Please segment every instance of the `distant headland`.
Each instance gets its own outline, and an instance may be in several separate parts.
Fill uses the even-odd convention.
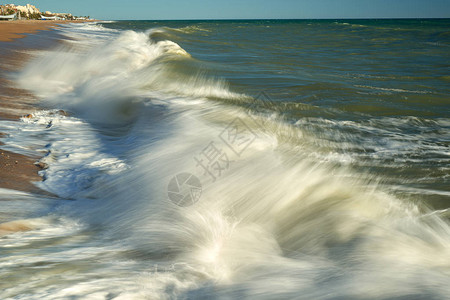
[[[33,5],[28,4],[23,6],[19,5],[11,4],[0,5],[0,21],[3,20],[89,20],[91,16],[75,16],[70,13],[65,12],[63,13],[53,13],[49,11],[42,12],[37,8]]]

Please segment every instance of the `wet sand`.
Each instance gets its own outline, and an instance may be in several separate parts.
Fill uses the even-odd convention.
[[[35,33],[41,30],[50,30],[55,27],[59,24],[70,23],[81,23],[86,22],[85,20],[63,21],[57,21],[49,20],[45,21],[41,20],[17,20],[13,21],[0,21],[0,41],[11,41],[14,39],[26,37],[26,33]]]
[[[41,177],[36,173],[41,169],[34,164],[37,159],[19,154],[3,150],[0,150],[0,187],[5,188],[41,194],[44,192],[31,183],[34,181],[41,181]]]
[[[18,39],[26,37],[31,40],[34,35],[43,35],[38,31],[45,30],[50,30],[63,23],[75,22],[79,23],[85,21],[49,21],[27,20],[19,20],[17,21],[6,21],[0,22],[0,122],[3,120],[19,120],[22,115],[33,113],[36,109],[36,97],[25,90],[15,87],[13,82],[7,78],[9,73],[22,67],[29,57],[23,50],[28,50],[37,47],[33,42],[26,44],[26,49],[23,49],[23,42],[21,45],[22,49],[19,49],[18,43]],[[1,139],[5,134],[0,132],[0,188],[5,188],[34,193],[50,195],[37,187],[32,183],[43,180],[38,174],[40,168],[34,164],[40,157],[30,157],[4,150],[3,149]],[[52,40],[46,47],[51,47],[55,45],[56,40]],[[42,44],[38,47],[42,48]]]

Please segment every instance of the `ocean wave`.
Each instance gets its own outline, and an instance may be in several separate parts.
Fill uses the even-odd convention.
[[[243,96],[229,90],[225,81],[207,75],[202,69],[201,64],[192,59],[189,53],[177,44],[166,37],[165,32],[160,29],[154,29],[143,32],[126,31],[119,33],[115,31],[107,32],[85,25],[81,27],[67,27],[70,35],[75,36],[83,42],[83,34],[88,34],[91,38],[87,44],[82,45],[66,46],[43,53],[38,59],[32,61],[17,77],[19,84],[49,102],[56,103],[68,109],[85,111],[87,115],[95,115],[98,120],[128,119],[133,117],[134,107],[147,98],[153,98],[160,94],[190,97],[219,98],[239,98]],[[100,38],[92,39],[94,35],[82,32],[86,26],[95,32],[100,31],[107,39]],[[98,115],[99,110],[104,112],[104,117]]]
[[[211,32],[211,30],[204,28],[200,27],[202,26],[191,25],[189,26],[187,26],[179,28],[173,28],[165,27],[169,30],[172,30],[178,32],[186,33],[189,34],[197,32]]]
[[[364,88],[369,89],[385,91],[390,92],[408,93],[423,94],[428,94],[432,93],[431,91],[413,90],[408,90],[396,88],[387,88],[371,86],[363,85],[353,85],[356,87]]]

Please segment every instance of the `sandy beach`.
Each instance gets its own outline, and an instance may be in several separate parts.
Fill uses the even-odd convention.
[[[36,110],[34,104],[37,99],[27,91],[15,87],[13,82],[7,78],[8,72],[19,69],[27,61],[28,57],[21,51],[16,51],[14,44],[17,39],[24,38],[30,35],[37,34],[43,30],[50,30],[64,23],[79,23],[85,21],[51,21],[29,20],[17,20],[0,22],[0,60],[2,63],[0,66],[0,122],[3,120],[18,120],[21,116],[31,113]],[[29,192],[49,194],[35,187],[32,182],[40,181],[42,180],[38,173],[40,168],[34,164],[40,157],[29,157],[8,151],[2,149],[0,140],[0,188],[5,188]],[[8,47],[1,47],[1,43],[8,43]],[[0,138],[6,134],[0,133]],[[31,50],[34,45],[30,45]]]
[[[16,20],[14,21],[6,21],[0,22],[0,41],[12,41],[13,39],[22,38],[26,36],[26,34],[35,33],[41,30],[50,30],[59,24],[70,23],[81,23],[86,22],[85,20],[61,21],[62,20],[57,21],[49,20],[44,21],[40,20]]]

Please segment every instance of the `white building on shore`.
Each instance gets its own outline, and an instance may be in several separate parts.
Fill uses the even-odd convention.
[[[0,21],[6,20],[9,21],[18,19],[17,13],[10,15],[0,15]]]

